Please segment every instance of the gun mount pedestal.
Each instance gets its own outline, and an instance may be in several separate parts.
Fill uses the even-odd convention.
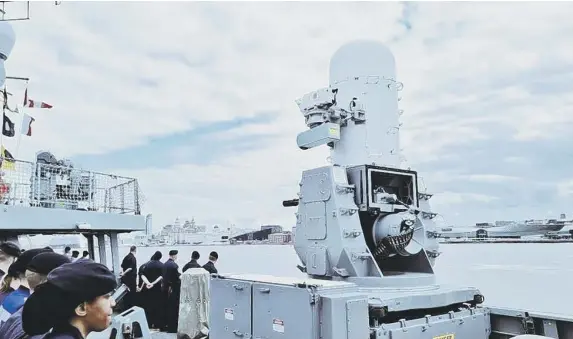
[[[478,306],[484,300],[477,288],[437,285],[432,267],[439,254],[433,218],[437,215],[431,211],[428,201],[431,195],[419,191],[417,172],[400,169],[399,122],[398,94],[403,85],[396,80],[393,54],[383,45],[375,42],[357,41],[342,46],[333,56],[330,63],[330,86],[307,94],[296,101],[309,129],[299,134],[296,144],[304,150],[326,144],[330,150],[331,165],[303,171],[298,199],[283,202],[283,206],[297,206],[294,248],[301,262],[299,269],[308,275],[309,279],[276,279],[242,276],[214,277],[212,281],[212,333],[218,332],[218,339],[231,338],[238,333],[256,338],[312,339],[325,338],[355,339],[376,338],[448,338],[487,339],[490,331],[489,312]],[[231,314],[243,314],[245,309],[253,310],[249,319],[241,317],[239,322],[233,323],[222,317],[224,304]],[[229,331],[219,331],[215,328],[225,328]]]
[[[309,93],[296,101],[310,130],[298,134],[297,144],[303,150],[322,145],[330,147],[332,165],[303,171],[298,198],[282,201],[285,207],[297,206],[294,246],[301,263],[298,268],[308,275],[307,279],[251,275],[212,275],[211,292],[210,332],[217,339],[255,338],[280,339],[506,339],[521,334],[541,334],[557,338],[571,338],[573,319],[505,309],[482,308],[484,298],[477,288],[444,285],[436,283],[433,266],[440,253],[433,219],[436,215],[430,208],[429,200],[433,195],[419,191],[417,172],[400,168],[398,92],[403,86],[395,80],[394,59],[387,47],[376,42],[359,41],[344,45],[332,56],[330,68],[330,87]]]

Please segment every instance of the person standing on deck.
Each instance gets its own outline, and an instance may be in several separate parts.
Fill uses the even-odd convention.
[[[130,251],[124,258],[121,265],[122,271],[120,274],[121,280],[130,290],[124,299],[125,309],[129,309],[134,306],[135,306],[135,302],[137,290],[137,261],[135,256],[137,250],[136,246],[131,246]]]
[[[84,250],[82,254],[81,260],[82,259],[90,259],[89,254],[89,252]]]
[[[167,299],[166,306],[166,319],[165,330],[169,333],[177,333],[179,309],[180,291],[181,284],[179,268],[176,262],[178,251],[172,249],[169,253],[169,259],[164,263],[163,278],[163,289]]]
[[[209,261],[202,267],[206,270],[211,274],[215,274],[218,273],[217,268],[216,270],[215,263],[217,262],[218,258],[218,253],[214,251],[212,251],[209,255]]]
[[[4,242],[0,244],[0,272],[1,278],[5,278],[4,277],[8,271],[9,266],[18,258],[21,253],[20,247],[16,244],[12,242]]]
[[[67,246],[66,246],[64,250],[64,255],[69,256],[67,257],[71,257],[71,247]]]
[[[161,282],[163,273],[163,263],[161,262],[162,254],[160,251],[156,251],[149,261],[143,266],[141,278],[145,284],[141,292],[141,299],[143,302],[147,320],[150,329],[155,329],[159,330],[163,328],[164,323],[163,319],[165,300],[160,282]]]
[[[78,260],[78,261],[60,266],[49,273],[46,282],[38,286],[32,295],[27,299],[22,312],[22,323],[25,333],[29,335],[38,335],[46,333],[43,339],[86,339],[90,333],[103,331],[111,325],[111,318],[115,301],[111,295],[117,285],[116,277],[105,265],[89,260]]]
[[[17,287],[13,284],[14,291],[7,295],[2,302],[0,309],[0,323],[4,323],[8,318],[24,305],[24,303],[30,295],[30,288],[26,276],[26,271],[28,266],[34,257],[41,253],[52,251],[42,248],[37,248],[28,250],[21,254],[19,258],[10,266],[11,274],[13,276],[17,276],[19,286]]]
[[[197,261],[199,260],[200,256],[199,252],[195,251],[193,251],[192,254],[191,259],[188,263],[184,265],[182,271],[183,273],[187,270],[191,268],[201,268],[201,266]]]
[[[26,274],[26,278],[32,294],[36,288],[47,280],[47,275],[54,269],[58,267],[71,262],[70,258],[61,254],[50,252],[44,252],[35,256],[27,266]],[[24,338],[26,335],[22,326],[22,307],[17,311],[0,327],[0,339],[17,339]],[[34,336],[37,338],[28,338],[31,339],[41,339],[42,335]]]
[[[139,306],[145,310],[146,305],[143,291],[145,286],[145,283],[142,278],[145,266],[147,262],[139,266],[136,283],[137,282],[135,298],[135,306]]]

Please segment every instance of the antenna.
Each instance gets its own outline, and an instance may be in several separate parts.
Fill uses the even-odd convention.
[[[9,21],[21,21],[30,19],[30,1],[0,1],[0,87],[4,87],[0,91],[2,95],[2,111],[4,115],[6,110],[17,112],[17,107],[14,111],[8,107],[8,97],[13,95],[7,91],[6,82],[8,80],[25,81],[27,83],[30,79],[29,77],[13,76],[6,76],[6,71],[4,66],[4,62],[7,61],[14,47],[16,39],[16,35]],[[11,13],[17,13],[13,16],[7,16],[8,10],[9,8]],[[18,140],[17,150],[19,149],[20,139],[19,137]],[[54,5],[59,5],[61,2],[56,1]],[[0,144],[2,141],[2,135],[0,135]],[[22,115],[22,119],[24,119],[24,115]]]

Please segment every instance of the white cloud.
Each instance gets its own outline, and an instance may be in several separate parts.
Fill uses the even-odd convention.
[[[497,208],[501,216],[508,206],[496,205],[515,193],[503,189],[524,173],[500,173],[510,164],[531,163],[536,155],[519,149],[517,144],[486,169],[472,169],[506,147],[487,143],[499,136],[507,143],[550,140],[565,134],[573,122],[573,95],[571,91],[573,48],[565,38],[573,34],[570,3],[418,3],[408,15],[413,28],[409,31],[397,23],[403,14],[401,4],[388,2],[348,3],[303,2],[201,3],[64,3],[56,8],[47,3],[33,3],[32,21],[14,24],[19,38],[7,65],[9,75],[31,76],[29,96],[54,103],[53,111],[36,113],[35,136],[22,141],[20,156],[30,157],[35,149],[49,147],[60,157],[89,153],[103,153],[145,143],[150,138],[187,130],[200,123],[252,116],[262,111],[276,112],[276,120],[215,135],[211,138],[275,133],[272,143],[208,166],[185,163],[169,168],[122,170],[120,164],[105,164],[110,170],[139,178],[148,199],[145,211],[152,212],[157,225],[179,216],[195,216],[200,220],[258,220],[292,225],[294,209],[283,209],[281,201],[295,196],[302,169],[325,164],[326,150],[298,151],[295,136],[306,127],[293,100],[307,92],[327,85],[328,59],[341,44],[359,37],[387,42],[396,55],[398,79],[405,85],[400,104],[405,111],[401,136],[409,166],[419,170],[442,213],[456,215],[461,202],[482,204],[487,211]],[[507,214],[532,218],[546,210],[515,207]],[[478,192],[471,184],[477,181],[490,183],[491,193]],[[486,143],[489,149],[474,150],[475,158],[467,159],[469,148]],[[437,162],[457,161],[460,168],[447,168]],[[475,214],[460,214],[458,221],[474,218]],[[190,148],[202,145],[177,145]]]

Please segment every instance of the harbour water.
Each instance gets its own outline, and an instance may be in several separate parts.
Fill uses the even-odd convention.
[[[573,315],[573,296],[568,289],[573,277],[573,243],[556,244],[441,244],[440,249],[443,253],[438,259],[435,268],[439,283],[450,284],[458,284],[478,287],[485,296],[487,304],[561,314]],[[254,273],[305,277],[296,267],[299,261],[291,245],[245,245],[243,246],[204,246],[140,247],[137,254],[138,266],[147,261],[156,250],[160,250],[166,260],[169,249],[179,249],[178,263],[181,267],[188,261],[193,250],[199,251],[201,255],[200,263],[204,263],[210,251],[216,250],[219,254],[218,270],[222,273]],[[121,257],[128,253],[129,247],[120,247]]]

